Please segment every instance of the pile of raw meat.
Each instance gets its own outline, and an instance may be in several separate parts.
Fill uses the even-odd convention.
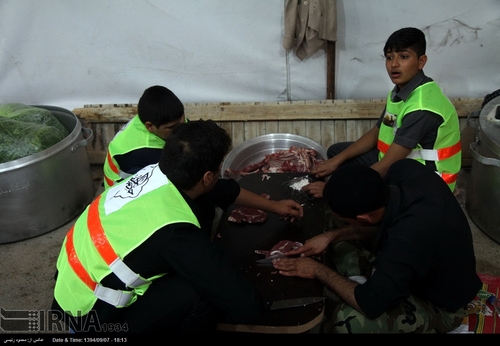
[[[287,150],[277,151],[271,154],[267,154],[264,159],[259,162],[249,165],[241,170],[226,169],[224,173],[225,177],[243,176],[248,174],[257,173],[284,173],[309,172],[319,164],[324,159],[317,159],[317,150],[305,148],[291,147]]]

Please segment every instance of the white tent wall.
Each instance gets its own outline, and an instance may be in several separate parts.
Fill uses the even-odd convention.
[[[158,84],[171,88],[183,102],[265,102],[289,100],[321,100],[326,98],[326,51],[323,49],[301,62],[292,51],[288,53],[282,48],[284,0],[179,0],[0,0],[0,103],[46,104],[71,109],[87,104],[136,103],[145,88]],[[425,31],[428,42],[427,54],[429,59],[424,71],[438,82],[449,97],[480,97],[500,88],[500,0],[432,0],[408,1],[394,0],[338,0],[335,82],[335,99],[384,98],[392,85],[385,70],[382,48],[388,36],[400,27],[413,26]]]

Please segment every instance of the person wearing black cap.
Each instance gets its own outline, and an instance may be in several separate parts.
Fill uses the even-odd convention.
[[[481,282],[476,273],[476,265],[472,237],[468,221],[452,192],[438,175],[412,159],[404,159],[392,164],[384,180],[377,171],[365,165],[355,164],[343,166],[334,171],[325,186],[324,197],[334,215],[349,224],[338,229],[332,230],[310,239],[302,247],[286,254],[301,256],[277,259],[273,264],[281,275],[317,279],[341,299],[327,315],[322,327],[322,332],[349,333],[402,333],[406,332],[429,333],[443,333],[451,331],[460,325],[466,313],[465,308],[481,288]],[[324,252],[332,245],[332,263],[324,264],[311,257]]]

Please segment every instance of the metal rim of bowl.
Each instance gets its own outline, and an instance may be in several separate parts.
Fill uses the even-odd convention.
[[[266,154],[281,150],[287,150],[292,146],[313,149],[317,151],[319,159],[327,159],[327,150],[316,142],[306,137],[298,135],[286,133],[275,133],[258,136],[250,139],[233,148],[228,154],[223,163],[221,169],[221,174],[223,177],[225,171],[230,168],[236,170],[242,169],[249,164],[258,162],[264,158]],[[255,157],[251,162],[245,162],[244,160],[235,164],[235,160],[239,158],[241,154],[245,154],[247,150]],[[256,152],[251,150],[254,146],[261,144],[266,148]]]

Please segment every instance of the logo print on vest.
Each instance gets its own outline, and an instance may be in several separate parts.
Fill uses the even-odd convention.
[[[390,127],[394,127],[396,121],[396,117],[395,115],[388,112],[386,112],[383,119],[383,124]]]
[[[106,196],[106,199],[104,205],[104,211],[106,215],[108,215],[120,209],[127,204],[135,200],[141,196],[155,190],[169,182],[166,177],[159,169],[158,164],[154,164],[145,167],[127,180],[110,188]]]
[[[143,174],[137,174],[133,176],[126,182],[124,187],[117,192],[113,197],[126,198],[136,198],[141,192],[148,182],[151,176],[151,172],[147,172]]]

